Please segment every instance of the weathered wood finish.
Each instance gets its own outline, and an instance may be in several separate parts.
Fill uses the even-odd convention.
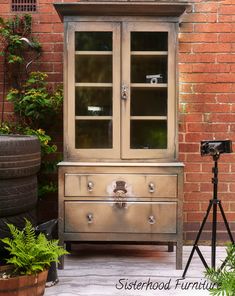
[[[149,167],[148,164],[123,165],[116,163],[99,166],[99,163],[78,163],[72,162],[65,165],[61,162],[59,170],[59,236],[61,244],[72,241],[99,241],[142,242],[172,242],[176,244],[176,269],[182,268],[182,198],[183,166],[179,164],[176,166],[170,164],[151,164]],[[127,195],[124,201],[126,204],[123,208],[119,206],[112,188],[113,182],[120,179],[126,182],[127,186]],[[149,191],[148,184],[155,181],[156,192],[151,193]],[[92,192],[89,191],[88,184],[92,180],[94,186]],[[134,195],[136,185],[138,190],[142,185],[141,194]],[[138,184],[139,179],[146,179],[147,183],[142,181]],[[89,214],[94,220],[89,222],[88,218]],[[168,186],[170,182],[169,188],[164,191],[164,187]],[[158,195],[158,184],[161,189]],[[65,178],[69,178],[66,183]],[[135,180],[132,185],[132,180]]]
[[[151,243],[160,242],[166,244],[176,245],[176,268],[180,269],[182,265],[182,224],[183,164],[176,162],[178,157],[177,122],[177,71],[176,67],[178,18],[184,11],[186,7],[186,1],[80,1],[76,3],[56,3],[55,7],[65,23],[65,64],[64,87],[65,91],[64,112],[64,161],[59,166],[59,237],[61,244],[73,242],[138,242]],[[96,117],[75,115],[75,88],[84,87],[105,86],[91,82],[75,82],[75,58],[79,55],[91,55],[89,51],[80,52],[75,50],[75,31],[91,32],[107,31],[112,32],[112,38],[113,42],[112,51],[102,52],[94,52],[100,56],[104,54],[112,57],[113,81],[104,87],[112,87],[113,101],[113,115]],[[130,100],[124,100],[120,90],[125,84],[128,90],[146,87],[165,88],[167,92],[167,114],[162,114],[145,117],[131,116],[130,107]],[[113,145],[106,149],[81,149],[75,146],[75,120],[112,120],[113,128]],[[141,145],[130,150],[130,122],[132,120],[167,120],[167,144],[165,149],[140,149]],[[141,56],[154,54],[167,58],[167,77],[166,82],[153,85],[145,83],[131,83],[131,71],[130,62],[132,54]],[[165,32],[168,36],[168,44],[167,49],[152,52],[130,51],[130,44],[131,32]],[[124,198],[116,196],[113,185],[118,181],[125,181],[125,194]]]

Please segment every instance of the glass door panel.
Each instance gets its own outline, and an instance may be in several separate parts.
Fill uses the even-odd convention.
[[[137,24],[127,23],[124,27],[125,42],[123,51],[122,51],[124,62],[131,61],[127,72],[122,72],[124,83],[130,91],[128,100],[123,101],[122,107],[126,115],[123,124],[123,133],[129,134],[127,142],[123,142],[123,158],[156,158],[160,155],[160,158],[168,153],[173,144],[173,137],[169,135],[169,130],[173,128],[174,114],[172,114],[173,120],[169,118],[169,94],[172,94],[172,90],[174,78],[174,73],[169,74],[168,69],[173,60],[172,56],[173,50],[171,38],[173,38],[169,24],[160,24],[158,25],[149,23],[141,24]]]
[[[167,124],[166,120],[131,120],[131,130],[130,135],[131,139],[130,143],[131,149],[166,149],[167,147]]]
[[[74,153],[82,158],[87,158],[91,159],[106,157],[120,157],[120,147],[117,137],[120,137],[120,107],[118,106],[117,97],[120,93],[120,29],[119,24],[111,23],[90,22],[86,23],[72,23],[72,33],[73,43],[70,42],[71,52],[68,52],[69,65],[74,65],[67,69],[73,73],[73,79],[68,82],[70,89],[69,95],[70,105],[70,115],[74,116],[73,126],[71,123],[71,130],[73,134],[70,139],[73,141]],[[69,125],[73,118],[69,118],[68,124]],[[71,131],[68,125],[69,133]]]

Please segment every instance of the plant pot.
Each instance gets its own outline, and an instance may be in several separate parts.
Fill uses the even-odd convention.
[[[26,275],[14,277],[6,279],[4,279],[0,278],[0,296],[40,296],[44,295],[46,279],[47,279],[48,270],[46,270],[42,272],[35,275]],[[1,271],[3,271],[3,267],[1,267]]]

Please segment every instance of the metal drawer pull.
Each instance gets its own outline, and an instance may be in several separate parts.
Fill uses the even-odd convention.
[[[89,192],[92,192],[94,187],[94,183],[91,181],[90,180],[87,184],[87,188]]]
[[[154,193],[155,191],[155,184],[151,182],[148,184],[149,191],[150,193]]]
[[[94,218],[92,213],[88,213],[87,216],[86,216],[89,224],[93,223]]]
[[[156,222],[155,217],[151,215],[152,216],[149,216],[148,220],[149,224],[155,224]]]

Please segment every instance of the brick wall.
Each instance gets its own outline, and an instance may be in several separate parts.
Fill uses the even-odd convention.
[[[232,139],[235,143],[235,72],[235,0],[217,0],[213,1],[205,0],[194,0],[191,8],[182,18],[179,37],[179,144],[180,160],[185,163],[184,210],[184,237],[187,242],[195,239],[195,234],[198,230],[211,197],[212,197],[211,170],[213,163],[211,157],[200,157],[200,141],[208,139]],[[53,0],[38,0],[38,11],[33,14],[33,29],[34,33],[43,45],[40,70],[49,73],[49,81],[53,83],[62,82],[63,26],[52,5]],[[219,196],[222,200],[224,209],[233,230],[235,230],[235,154],[223,154],[219,163],[219,180]],[[6,17],[10,15],[10,0],[0,0],[0,15]],[[228,240],[221,218],[219,216],[219,239]],[[12,113],[12,106],[6,102],[5,111],[5,117]],[[0,66],[0,92],[2,90],[3,72]],[[208,232],[204,232],[202,238],[208,240]],[[59,140],[57,143],[62,150],[62,144]],[[210,224],[205,228],[210,231]],[[0,110],[2,96],[0,93]],[[61,139],[61,132],[57,138]]]
[[[198,230],[208,205],[208,201],[212,197],[211,170],[213,163],[211,156],[201,157],[199,152],[201,140],[213,139],[230,139],[235,141],[234,129],[235,125],[235,72],[235,57],[234,53],[235,47],[235,1],[194,1],[190,13],[183,16],[179,36],[179,67],[180,91],[179,98],[180,118],[179,122],[180,158],[185,164],[184,211],[184,220],[185,240],[195,239],[195,234]],[[233,230],[235,229],[235,201],[234,197],[235,183],[234,165],[235,159],[234,154],[224,154],[219,161],[219,197],[222,201],[225,212]],[[219,238],[224,240],[228,239],[220,216],[219,219]],[[207,241],[210,236],[205,232],[202,237]],[[205,229],[210,230],[210,224]]]

